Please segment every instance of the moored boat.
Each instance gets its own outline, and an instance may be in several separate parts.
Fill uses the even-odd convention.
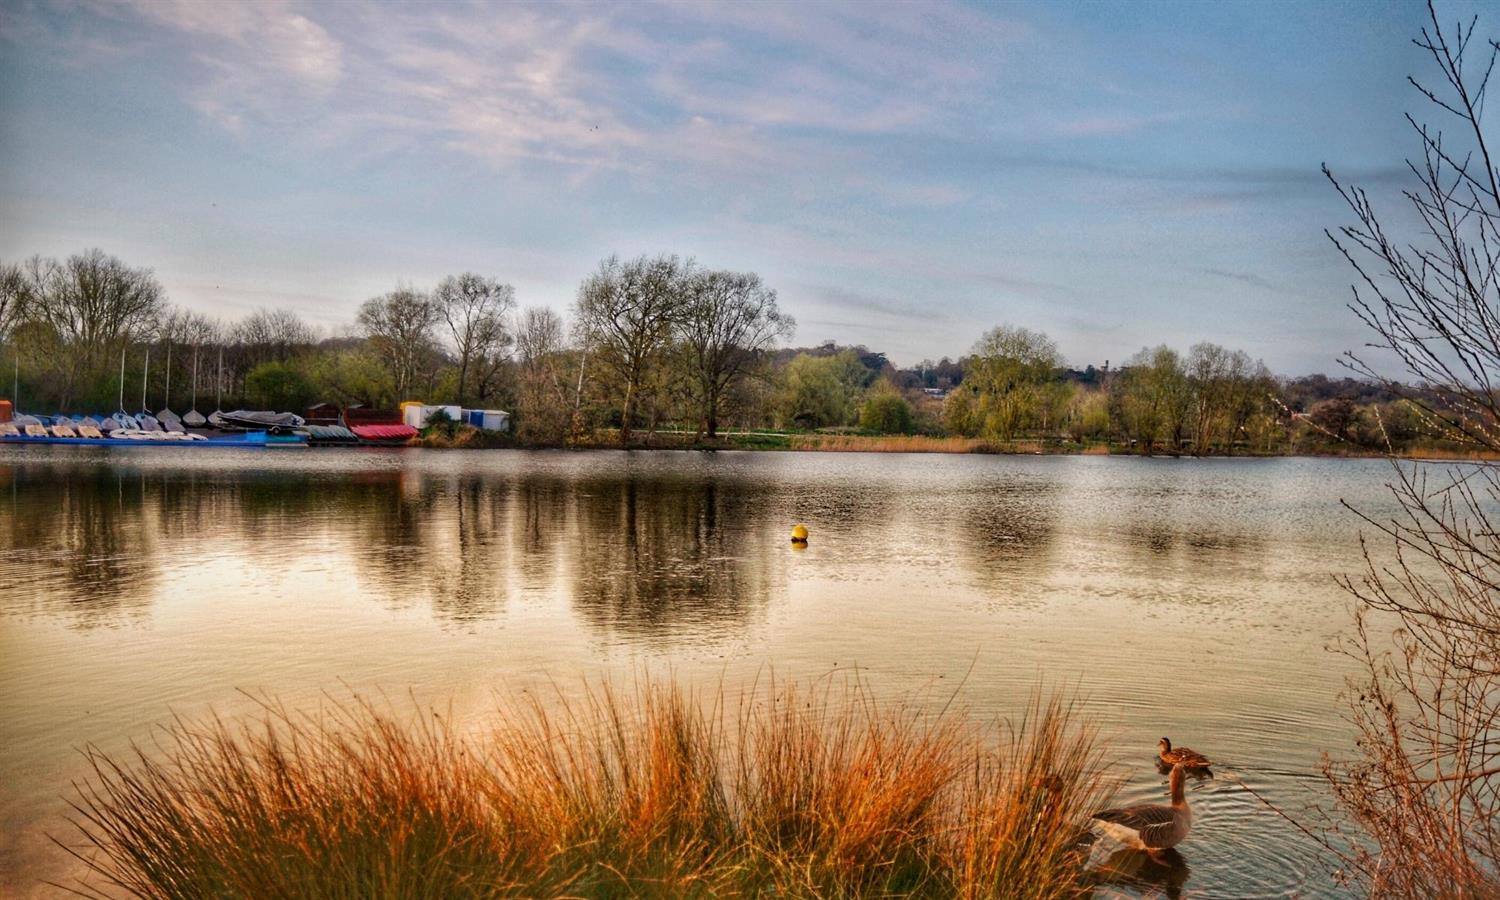
[[[11,423],[0,425],[0,445],[61,445],[135,447],[207,447],[250,448],[307,446],[306,436],[299,434],[273,434],[263,431],[249,431],[210,436],[184,432],[148,431],[140,429],[114,429],[106,434],[94,429],[89,430],[100,436],[84,436],[77,431],[71,436],[60,435],[56,426],[50,431],[42,426],[27,426],[24,432]]]

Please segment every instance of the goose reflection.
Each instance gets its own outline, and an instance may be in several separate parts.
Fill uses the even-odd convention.
[[[1187,860],[1181,853],[1174,849],[1153,853],[1143,850],[1123,848],[1114,852],[1105,860],[1091,870],[1091,881],[1098,886],[1121,886],[1157,892],[1172,900],[1180,898],[1191,873]]]

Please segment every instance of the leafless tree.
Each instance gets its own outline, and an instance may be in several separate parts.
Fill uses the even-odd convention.
[[[795,320],[779,311],[775,291],[765,286],[757,274],[707,270],[692,277],[679,321],[679,334],[687,359],[695,401],[699,408],[699,435],[706,433],[709,439],[715,438],[725,398],[758,358],[794,332]]]
[[[693,267],[674,256],[642,257],[624,263],[612,255],[580,286],[575,307],[575,326],[581,341],[594,359],[618,379],[622,390],[620,444],[628,445],[640,395],[649,366],[656,365],[670,341],[682,313],[686,295],[686,277]]]
[[[127,343],[144,335],[156,322],[165,304],[163,290],[149,269],[135,269],[96,248],[67,258],[62,264],[35,256],[21,268],[30,298],[26,302],[27,319],[40,327],[33,332],[54,342],[56,346],[44,349],[40,357],[61,376],[60,401],[64,407],[70,404],[83,379],[102,370],[106,359]]]
[[[270,361],[284,362],[301,350],[316,342],[316,332],[292,309],[258,309],[234,328],[233,339],[242,347],[246,368]]]
[[[1367,513],[1366,573],[1345,583],[1360,603],[1357,629],[1344,648],[1363,666],[1349,698],[1360,737],[1355,758],[1328,762],[1327,772],[1344,811],[1367,839],[1356,847],[1353,868],[1373,897],[1500,897],[1500,520],[1500,469],[1492,462],[1447,467],[1394,460],[1393,492],[1400,513],[1386,520]],[[1500,180],[1481,121],[1486,90],[1500,47],[1495,41],[1475,43],[1477,20],[1446,29],[1429,4],[1430,25],[1414,43],[1429,54],[1442,78],[1432,85],[1412,78],[1414,85],[1457,130],[1446,131],[1407,115],[1421,145],[1420,157],[1407,161],[1417,184],[1403,193],[1421,223],[1420,233],[1402,238],[1388,232],[1366,192],[1328,176],[1350,208],[1354,222],[1328,234],[1358,274],[1351,307],[1376,336],[1370,345],[1404,370],[1393,376],[1376,357],[1348,356],[1348,364],[1420,408],[1431,433],[1500,456],[1500,416],[1495,383],[1500,376]],[[1387,647],[1380,632],[1395,624],[1393,650]]]
[[[29,294],[28,283],[21,266],[16,264],[0,264],[0,344],[9,339],[13,328],[23,315],[23,307]]]
[[[459,365],[458,402],[464,405],[471,380],[476,381],[480,400],[492,393],[494,378],[500,368],[512,339],[506,323],[515,303],[513,286],[472,273],[444,278],[434,291],[433,299],[452,338]]]
[[[359,310],[358,321],[367,339],[390,373],[398,398],[406,397],[426,370],[435,353],[434,330],[440,319],[439,310],[428,295],[408,286],[399,286],[396,290],[366,301]]]
[[[568,436],[572,411],[565,356],[566,347],[562,320],[553,310],[543,307],[530,307],[521,314],[516,331],[517,396],[517,426],[520,433],[529,440],[558,444]]]

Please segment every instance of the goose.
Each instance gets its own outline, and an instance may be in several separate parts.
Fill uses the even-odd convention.
[[[1184,789],[1185,767],[1180,764],[1173,766],[1169,780],[1171,805],[1145,804],[1098,812],[1092,817],[1101,832],[1130,847],[1155,852],[1172,848],[1186,838],[1191,827],[1192,815],[1187,803]]]
[[[1158,758],[1168,766],[1180,764],[1190,769],[1208,768],[1212,761],[1190,748],[1182,747],[1174,748],[1169,738],[1163,737],[1158,744]]]

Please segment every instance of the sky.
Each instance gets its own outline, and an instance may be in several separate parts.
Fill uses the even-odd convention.
[[[1102,3],[829,2],[539,4],[152,0],[0,0],[0,262],[98,247],[156,273],[173,303],[230,320],[260,308],[293,308],[329,335],[346,332],[360,303],[405,282],[426,288],[446,274],[473,270],[514,284],[520,303],[568,310],[580,281],[607,255],[675,253],[709,267],[758,271],[798,323],[795,344],[863,343],[903,365],[966,353],[986,329],[1004,323],[1048,332],[1072,365],[1117,363],[1144,346],[1212,341],[1246,351],[1285,375],[1337,371],[1336,357],[1369,339],[1349,310],[1351,273],[1322,232],[1349,219],[1318,167],[1325,162],[1394,211],[1415,141],[1402,113],[1424,110],[1405,76],[1433,71],[1410,41],[1425,22],[1426,6],[1407,2]],[[1457,0],[1438,6],[1445,21],[1492,10]]]

